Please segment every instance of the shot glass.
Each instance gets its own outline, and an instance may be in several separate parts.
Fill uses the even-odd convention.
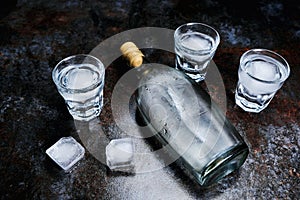
[[[207,67],[209,63],[212,59],[218,46],[220,41],[220,37],[217,31],[213,28],[208,25],[200,23],[188,23],[180,26],[175,30],[174,37],[175,44],[176,62],[176,68],[179,70],[184,72],[190,77],[197,82],[204,80],[207,72]]]
[[[75,120],[85,121],[89,121],[99,115],[103,106],[103,93],[104,83],[105,69],[103,64],[100,60],[95,57],[90,55],[81,54],[79,55],[74,55],[66,58],[59,62],[53,70],[52,72],[52,76],[54,83],[55,83],[60,94],[64,99],[66,103],[68,109],[70,113]]]
[[[275,94],[281,87],[286,79],[289,77],[290,71],[289,65],[285,59],[281,56],[275,52],[265,49],[251,49],[243,54],[240,59],[240,64],[238,72],[238,76],[239,78],[236,89],[235,98],[236,104],[244,110],[250,112],[258,113],[265,109],[271,101]]]

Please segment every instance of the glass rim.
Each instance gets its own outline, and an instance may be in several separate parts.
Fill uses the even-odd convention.
[[[216,29],[209,25],[204,23],[196,22],[191,22],[183,24],[176,28],[175,32],[174,33],[174,37],[175,43],[180,44],[180,43],[176,41],[179,41],[179,31],[181,28],[195,25],[202,26],[209,29],[215,33],[217,35],[214,37],[213,38],[215,42],[212,48],[213,49],[207,50],[193,50],[181,45],[179,45],[183,50],[192,54],[193,54],[197,55],[199,52],[204,53],[211,53],[215,52],[220,42],[220,35]]]
[[[250,49],[243,53],[240,59],[240,68],[244,71],[243,67],[242,67],[244,64],[246,59],[245,59],[250,53],[254,53],[257,55],[263,55],[271,58],[276,60],[282,64],[285,67],[286,71],[286,76],[283,78],[278,79],[280,80],[269,81],[258,78],[247,73],[247,75],[256,80],[262,82],[270,84],[277,83],[281,83],[283,82],[289,77],[290,73],[290,68],[288,63],[285,58],[278,53],[274,51],[267,49],[260,48],[256,48],[254,49]]]
[[[83,88],[77,89],[68,88],[64,86],[60,83],[56,77],[56,75],[58,71],[59,66],[63,63],[69,60],[73,59],[77,57],[90,58],[97,62],[100,65],[96,66],[99,67],[100,71],[99,81],[100,80],[105,76],[105,71],[104,64],[96,57],[89,54],[76,54],[74,55],[73,55],[66,57],[58,62],[52,71],[52,78],[56,86],[61,88],[69,93],[78,93],[87,92],[97,87],[99,83],[100,82],[97,82],[89,86]],[[84,63],[84,59],[83,58],[82,63]]]

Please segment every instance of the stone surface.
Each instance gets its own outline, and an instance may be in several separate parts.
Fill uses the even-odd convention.
[[[298,1],[242,1],[232,0],[223,2],[215,0],[178,0],[148,1],[126,0],[103,1],[81,0],[54,1],[39,0],[31,1],[27,0],[7,1],[1,2],[0,39],[0,154],[0,199],[15,199],[19,197],[26,199],[205,199],[297,199],[300,195],[300,114],[300,87],[299,83],[300,71],[300,5]],[[51,78],[51,71],[59,60],[73,54],[88,53],[103,40],[120,32],[138,27],[154,26],[174,29],[181,24],[192,21],[204,22],[214,27],[220,32],[221,42],[214,59],[223,78],[227,97],[227,115],[246,140],[250,148],[250,155],[241,169],[209,188],[202,188],[185,175],[176,163],[152,172],[136,174],[113,174],[101,161],[101,151],[97,152],[97,141],[107,141],[126,135],[117,123],[111,109],[110,100],[115,84],[130,69],[121,67],[126,64],[120,58],[106,69],[105,104],[99,120],[94,125],[80,126],[72,120]],[[237,72],[240,55],[248,49],[257,47],[271,49],[281,54],[290,63],[291,75],[272,101],[267,109],[259,114],[244,113],[234,102],[234,91],[237,80]],[[88,141],[85,147],[92,147],[74,170],[70,173],[65,173],[48,158],[45,151],[61,137],[72,136],[79,142],[83,132],[90,133],[84,141]],[[146,53],[151,60],[166,63],[175,57],[171,54],[164,56],[159,50]],[[135,105],[129,105],[130,112],[119,112],[117,116],[127,123],[135,123]],[[144,164],[157,166],[163,165],[154,156],[151,163]],[[148,144],[138,144],[137,149],[144,151],[148,149]],[[217,101],[224,101],[217,98],[218,88],[210,93]],[[102,136],[92,135],[102,130]],[[94,155],[99,152],[99,157]]]

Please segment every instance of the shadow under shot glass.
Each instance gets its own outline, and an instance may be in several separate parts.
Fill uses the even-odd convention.
[[[212,59],[218,46],[220,41],[220,37],[217,31],[213,28],[205,24],[199,23],[188,23],[180,26],[175,30],[174,37],[175,42],[176,64],[176,68],[179,70],[184,72],[194,80],[197,82],[204,80],[207,72],[207,67],[209,63]]]
[[[239,80],[236,89],[235,98],[236,104],[244,110],[250,112],[258,113],[259,112],[266,108],[274,96],[276,92],[280,89],[284,82],[288,77],[290,73],[290,69],[288,63],[283,57],[276,53],[272,51],[264,49],[251,49],[243,54],[240,59],[240,64],[239,68],[238,73]]]
[[[64,99],[70,113],[75,120],[88,121],[96,117],[100,114],[103,104],[103,93],[104,83],[105,69],[103,64],[100,60],[95,57],[90,55],[81,54],[79,55],[74,55],[66,58],[59,62],[53,70],[52,75],[53,80],[56,85],[59,92]]]

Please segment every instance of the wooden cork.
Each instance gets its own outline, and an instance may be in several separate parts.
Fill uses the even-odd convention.
[[[125,42],[120,48],[122,55],[129,61],[131,66],[135,67],[139,67],[143,62],[143,58],[144,56],[143,54],[133,42]]]

